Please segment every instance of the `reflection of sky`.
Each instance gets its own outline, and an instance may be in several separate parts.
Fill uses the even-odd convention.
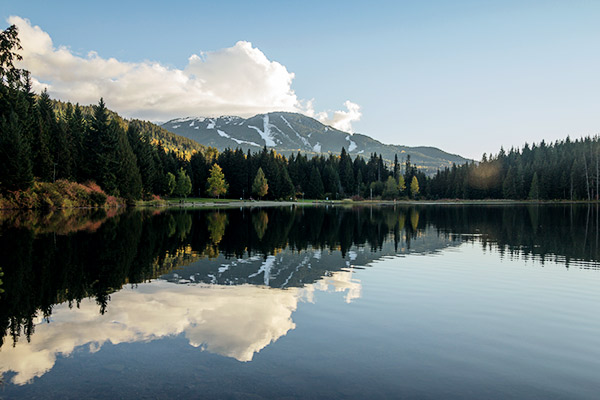
[[[361,296],[361,284],[352,278],[352,271],[338,271],[320,281],[302,288],[279,289],[250,285],[229,286],[215,285],[177,285],[163,281],[141,284],[136,288],[126,288],[111,295],[111,300],[105,315],[99,315],[97,304],[92,300],[83,300],[79,308],[70,309],[66,303],[55,306],[50,324],[39,320],[29,343],[21,342],[14,347],[8,339],[0,350],[0,373],[13,371],[17,374],[12,379],[12,383],[25,384],[49,371],[54,365],[58,355],[68,356],[78,347],[88,345],[91,352],[98,351],[104,343],[113,344],[150,341],[183,333],[192,346],[241,361],[251,361],[254,354],[296,327],[291,317],[300,300],[312,301],[314,290],[344,292],[347,303]]]

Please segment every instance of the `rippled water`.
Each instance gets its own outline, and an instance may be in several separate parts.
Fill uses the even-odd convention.
[[[495,398],[596,399],[600,390],[600,290],[598,211],[597,206],[435,206],[366,208],[318,207],[143,212],[136,211],[112,215],[5,215],[0,226],[0,250],[4,256],[0,322],[5,332],[0,353],[3,398]]]

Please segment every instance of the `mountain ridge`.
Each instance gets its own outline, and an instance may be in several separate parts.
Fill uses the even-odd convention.
[[[245,151],[259,151],[265,146],[287,156],[299,152],[310,154],[339,154],[343,146],[351,156],[363,155],[368,157],[371,153],[377,153],[390,163],[396,154],[403,161],[410,155],[412,163],[432,174],[439,169],[456,164],[463,164],[470,160],[456,154],[451,154],[432,146],[418,146],[414,147],[399,145],[385,144],[362,133],[348,133],[324,124],[313,118],[297,113],[279,111],[260,114],[247,118],[229,115],[214,117],[195,117],[191,116],[172,119],[159,126],[178,135],[194,140],[206,146],[212,146],[222,151],[226,148],[241,148]]]

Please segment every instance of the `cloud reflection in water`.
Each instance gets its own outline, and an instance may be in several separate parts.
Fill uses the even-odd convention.
[[[42,376],[54,366],[57,356],[69,356],[76,348],[88,345],[91,352],[96,352],[106,343],[116,344],[123,343],[146,342],[183,333],[192,346],[244,362],[251,361],[255,354],[296,327],[291,317],[300,300],[312,302],[314,291],[326,291],[345,292],[346,303],[360,297],[361,284],[352,277],[352,271],[338,271],[314,283],[301,288],[280,289],[251,285],[228,286],[220,285],[179,285],[160,280],[139,285],[135,288],[126,288],[112,295],[107,312],[102,316],[98,311],[98,306],[92,298],[82,301],[79,308],[70,309],[66,303],[55,306],[49,325],[40,318],[36,322],[36,331],[29,343],[18,343],[15,347],[6,342],[0,350],[0,373],[11,371],[16,373],[10,382],[20,385],[28,383],[34,378]]]

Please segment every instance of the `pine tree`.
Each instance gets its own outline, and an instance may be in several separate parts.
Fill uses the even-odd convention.
[[[118,145],[116,155],[116,174],[116,184],[119,195],[128,200],[134,200],[141,198],[142,188],[142,178],[137,163],[137,159],[131,148],[125,132],[119,127],[114,127],[118,136]]]
[[[33,179],[31,163],[29,152],[28,145],[22,134],[22,128],[16,113],[10,113],[10,119],[7,123],[3,116],[0,122],[0,188],[11,190],[25,190],[31,186]]]
[[[208,177],[208,173],[209,169],[206,159],[203,153],[200,152],[193,154],[190,160],[191,173],[192,189],[194,196],[202,196],[205,191],[206,187],[206,181]]]
[[[339,170],[339,177],[342,187],[342,189],[345,194],[349,194],[353,193],[354,189],[355,182],[354,177],[354,171],[352,163],[351,158],[346,152],[345,148],[342,148],[340,157]],[[311,178],[312,176],[312,170],[311,172]]]
[[[529,195],[529,199],[532,200],[538,200],[540,196],[539,195],[539,185],[537,172],[535,172],[532,179],[530,187]]]
[[[278,186],[279,186],[281,192],[281,196],[284,200],[295,196],[294,186],[287,171],[287,168],[284,163],[281,167],[279,177],[279,182]]]
[[[85,122],[81,108],[78,104],[73,108],[72,113],[67,114],[67,122],[69,126],[69,131],[71,139],[72,158],[73,162],[72,167],[72,175],[76,181],[81,181],[85,180],[85,169],[84,165],[87,161],[87,155],[85,151]]]
[[[46,92],[43,92],[36,104],[35,130],[35,135],[32,150],[32,154],[34,162],[33,167],[34,175],[45,181],[53,181],[55,177],[55,166],[50,147],[50,132],[54,123],[54,115],[51,104]]]
[[[172,194],[175,189],[176,185],[176,179],[174,175],[170,172],[167,172],[165,176],[163,177],[162,192],[168,196]]]
[[[396,153],[394,157],[393,173],[394,179],[397,181],[399,181],[400,173],[400,165],[398,161],[398,157]]]
[[[226,194],[229,186],[225,179],[225,177],[221,168],[218,164],[215,163],[210,170],[210,175],[207,181],[207,192],[209,196],[218,198],[222,195]]]
[[[85,152],[88,156],[88,161],[86,164],[85,173],[86,179],[90,179],[96,181],[107,193],[116,194],[117,188],[117,179],[116,175],[118,168],[118,161],[116,155],[116,150],[118,146],[118,133],[119,125],[114,121],[109,121],[108,111],[102,98],[97,105],[93,107],[93,113],[85,139]]]
[[[12,84],[20,80],[22,71],[14,66],[14,62],[22,60],[22,56],[19,54],[19,50],[22,50],[18,36],[18,28],[14,25],[12,25],[0,33],[0,83],[7,83]]]
[[[514,168],[511,165],[508,170],[507,175],[503,183],[503,197],[506,199],[516,199],[517,195],[516,186],[517,186],[516,179],[516,173]]]
[[[324,189],[326,193],[329,193],[332,198],[337,198],[338,193],[338,189],[340,184],[339,178],[334,168],[328,163],[325,167],[323,171],[323,177]]]
[[[259,167],[256,175],[252,185],[252,191],[257,197],[261,198],[267,194],[269,189],[268,182],[264,174],[263,170]]]
[[[361,196],[364,190],[364,185],[363,180],[362,173],[361,169],[359,169],[357,174],[356,185],[356,195]]]
[[[146,194],[154,193],[153,192],[157,178],[157,168],[154,157],[154,147],[150,144],[147,136],[140,136],[138,127],[130,124],[127,131],[127,135],[130,146],[136,158],[141,178],[142,186],[142,192]]]
[[[320,173],[316,166],[313,166],[312,169],[309,182],[308,189],[306,192],[306,196],[313,199],[322,199],[324,195],[324,188]]]

